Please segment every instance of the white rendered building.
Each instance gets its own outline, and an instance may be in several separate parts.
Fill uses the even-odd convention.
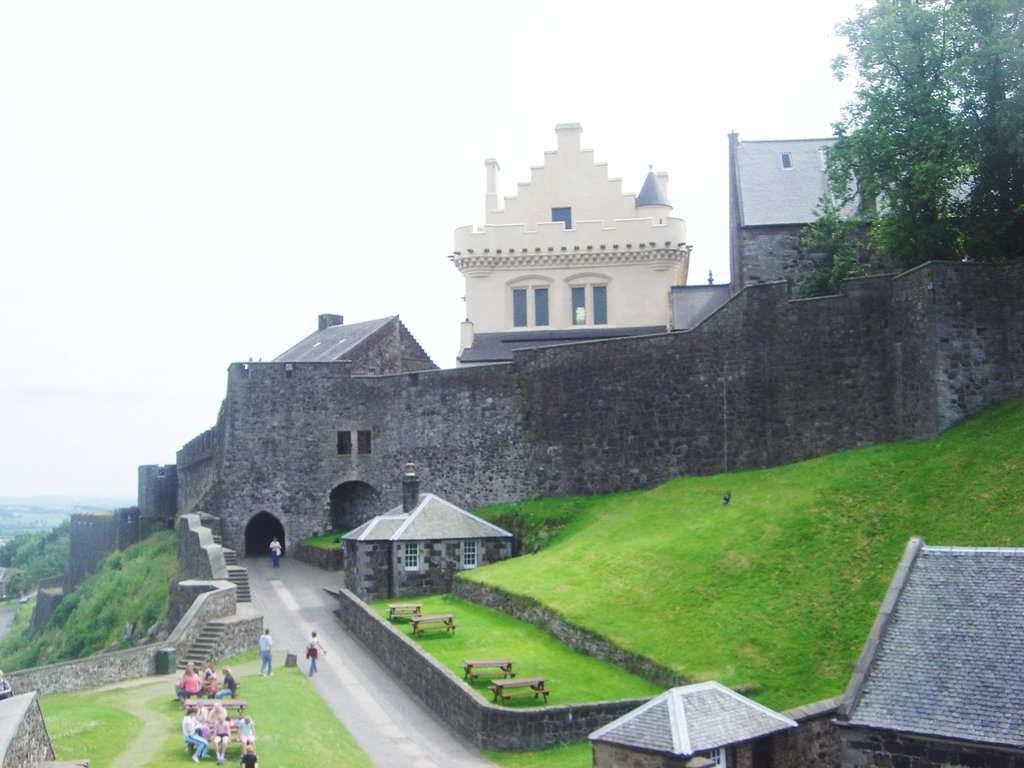
[[[684,220],[669,216],[672,209],[666,193],[667,174],[649,172],[639,195],[623,193],[621,180],[608,177],[607,164],[593,162],[593,150],[581,150],[579,123],[557,125],[558,150],[545,152],[545,165],[531,168],[531,181],[518,184],[518,195],[498,199],[498,161],[487,159],[486,224],[457,228],[452,261],[466,278],[466,318],[462,330],[460,366],[509,360],[514,348],[665,331],[670,325],[669,298],[672,286],[685,285],[689,259]]]

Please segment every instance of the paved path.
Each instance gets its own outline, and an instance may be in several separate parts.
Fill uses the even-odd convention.
[[[328,652],[318,660],[319,673],[311,680],[324,700],[374,763],[383,768],[495,768],[477,750],[452,732],[399,683],[348,632],[333,613],[337,602],[323,590],[339,588],[342,574],[328,572],[285,557],[279,569],[272,569],[269,558],[246,558],[255,609],[262,614],[274,640],[274,665],[284,664],[285,652],[295,653],[302,669],[307,669],[303,650],[311,632],[315,630]]]
[[[18,606],[16,602],[13,602],[0,608],[0,640],[8,633],[16,610]]]

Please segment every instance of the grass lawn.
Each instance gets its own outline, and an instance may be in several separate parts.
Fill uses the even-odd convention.
[[[556,531],[539,552],[459,575],[541,601],[573,623],[673,669],[693,682],[715,679],[779,711],[842,693],[908,539],[917,534],[933,545],[1024,546],[1024,401],[1019,399],[998,404],[934,439],[865,448],[773,469],[678,479],[651,490],[564,501],[544,500],[481,510],[479,514],[498,523],[509,518],[534,527],[549,508],[556,512]],[[721,504],[725,491],[731,491],[731,504]]]
[[[185,752],[180,727],[184,709],[173,698],[173,687],[178,677],[171,675],[152,682],[129,681],[109,689],[50,695],[41,698],[42,709],[58,760],[69,760],[87,757],[93,765],[111,768],[184,766],[192,763]],[[261,765],[274,766],[320,765],[341,768],[372,768],[372,764],[315,691],[300,669],[280,667],[272,678],[260,678],[256,652],[249,652],[227,662],[243,685],[240,694],[250,702],[246,709],[256,725],[257,751]],[[227,751],[228,764],[237,764],[241,747],[235,742]],[[209,759],[202,764],[214,765],[212,744]]]
[[[552,747],[541,751],[516,753],[500,753],[485,751],[484,755],[503,768],[590,768],[592,764],[591,746],[589,740],[568,745]]]
[[[462,678],[464,659],[501,658],[513,659],[518,676],[541,676],[547,678],[546,686],[552,691],[548,704],[564,704],[656,696],[664,690],[650,682],[608,663],[569,649],[545,631],[496,611],[444,595],[405,599],[401,602],[422,602],[424,614],[452,613],[458,628],[454,634],[439,630],[429,630],[415,638],[421,647]],[[470,685],[489,700],[493,699],[487,687],[491,678],[486,671]],[[517,696],[507,706],[530,707],[543,705],[543,700]],[[370,604],[381,616],[387,617],[387,600]],[[412,635],[411,625],[402,619],[393,624]]]

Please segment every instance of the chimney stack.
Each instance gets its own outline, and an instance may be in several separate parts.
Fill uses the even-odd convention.
[[[322,331],[330,327],[339,326],[344,324],[344,318],[342,315],[330,314],[320,314],[318,317],[318,330]]]
[[[419,483],[414,462],[408,462],[405,467],[402,479],[403,507],[403,512],[407,514],[411,512],[419,503]]]

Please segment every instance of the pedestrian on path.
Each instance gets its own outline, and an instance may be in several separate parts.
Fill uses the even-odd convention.
[[[320,642],[315,631],[313,631],[310,639],[307,643],[306,656],[309,660],[309,677],[317,673],[317,660],[319,652],[326,654],[326,650]]]
[[[272,563],[274,568],[279,568],[280,558],[282,550],[282,546],[276,537],[273,537],[269,547],[271,553]]]
[[[264,634],[259,637],[259,647],[261,658],[260,675],[264,677],[264,670],[268,676],[272,676],[272,661],[271,654],[273,642],[269,628],[265,628]]]

